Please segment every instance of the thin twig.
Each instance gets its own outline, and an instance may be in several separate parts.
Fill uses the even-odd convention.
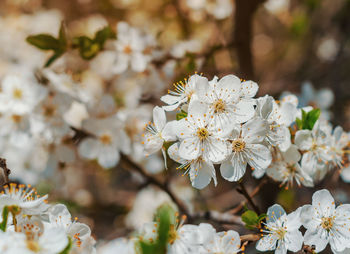
[[[260,191],[265,184],[267,183],[267,179],[265,177],[259,184],[249,195],[252,198],[256,196]],[[242,210],[242,208],[246,205],[247,201],[246,200],[242,200],[237,206],[232,209],[228,211],[228,213],[235,214]]]
[[[215,211],[209,211],[205,212],[199,212],[193,215],[193,219],[203,219],[218,223],[219,224],[230,224],[239,225],[243,226],[244,224],[240,216],[233,215],[228,213],[222,213]]]
[[[246,235],[241,235],[240,238],[242,242],[248,241],[252,241],[253,242],[258,241],[261,237],[261,235],[259,234],[248,234]]]
[[[189,221],[190,219],[191,221],[191,215],[190,215],[188,210],[184,203],[179,199],[176,196],[170,189],[167,184],[163,183],[148,173],[141,167],[135,163],[126,156],[123,156],[122,162],[128,164],[131,169],[139,173],[146,179],[148,183],[154,185],[158,187],[167,193],[173,201],[178,207],[181,213],[187,215]]]
[[[236,190],[245,197],[250,205],[251,205],[254,211],[258,214],[260,214],[260,210],[255,204],[252,199],[252,198],[247,191],[243,183],[244,182],[240,182],[240,184],[239,182],[240,188]]]

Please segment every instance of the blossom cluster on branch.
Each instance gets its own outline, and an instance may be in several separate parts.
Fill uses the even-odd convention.
[[[239,181],[245,174],[247,165],[251,166],[253,176],[260,179],[265,174],[289,188],[295,182],[300,186],[312,187],[316,183],[322,180],[328,172],[336,169],[340,169],[344,180],[348,182],[349,140],[349,135],[339,126],[333,129],[330,123],[323,118],[319,119],[320,110],[310,107],[298,108],[298,98],[294,95],[287,95],[278,101],[267,95],[258,98],[254,98],[258,90],[258,84],[252,81],[244,81],[233,75],[229,75],[209,81],[206,77],[196,74],[191,76],[188,80],[174,84],[175,90],[160,98],[168,105],[161,107],[156,106],[153,110],[153,117],[154,123],[147,125],[144,143],[146,152],[150,154],[162,150],[166,162],[166,154],[177,163],[182,164],[177,169],[185,169],[184,175],[188,173],[193,186],[199,189],[204,189],[212,180],[216,186],[217,181],[215,165],[219,165],[221,176],[228,181]],[[177,120],[166,122],[166,112],[180,108],[181,112],[177,114]]]

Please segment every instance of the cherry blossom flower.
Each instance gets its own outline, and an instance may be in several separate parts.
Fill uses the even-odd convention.
[[[207,83],[203,83],[202,87],[198,91],[198,98],[199,100],[208,104],[209,109],[208,113],[213,117],[213,122],[220,128],[225,128],[227,125],[237,123],[242,123],[247,121],[253,117],[255,113],[254,105],[256,104],[254,99],[251,98],[257,93],[258,86],[255,82],[249,81],[241,82],[239,78],[233,75],[227,75],[218,81],[214,80],[211,84]]]
[[[292,213],[287,215],[283,208],[279,205],[275,204],[268,209],[266,223],[264,229],[260,230],[264,233],[263,237],[257,242],[256,249],[260,251],[268,251],[275,250],[275,253],[282,254],[286,254],[288,250],[293,252],[297,252],[301,249],[303,241],[303,237],[299,229],[301,225],[300,216],[301,207]]]
[[[231,148],[231,154],[227,160],[221,164],[220,168],[221,174],[227,181],[238,181],[245,173],[247,165],[248,163],[254,170],[254,175],[259,178],[264,174],[266,169],[270,164],[272,159],[270,151],[265,145],[261,144],[265,138],[267,130],[266,122],[260,118],[255,118],[242,125],[242,127],[233,130],[230,139],[229,137]]]
[[[315,251],[320,252],[324,250],[328,243],[329,243],[333,252],[337,253],[343,251],[347,247],[349,242],[350,218],[350,205],[346,204],[336,207],[334,199],[328,190],[323,189],[314,193],[312,199],[312,205],[303,205],[300,216],[303,225],[307,230],[304,236],[304,243],[308,245],[315,245],[316,247]]]
[[[21,209],[21,214],[28,215],[39,215],[47,210],[49,206],[46,204],[48,196],[46,195],[41,197],[37,194],[35,189],[30,186],[26,187],[25,185],[19,185],[12,183],[4,187],[4,192],[0,196],[0,208],[1,212],[4,206],[17,206]]]
[[[120,156],[120,151],[126,154],[130,153],[130,141],[127,135],[123,129],[122,123],[115,117],[112,117],[103,119],[91,118],[83,121],[83,127],[86,131],[95,136],[85,138],[80,144],[78,148],[79,154],[83,157],[89,159],[96,159],[101,166],[105,168],[111,168],[115,166],[119,162]]]
[[[277,181],[281,181],[281,185],[286,185],[286,188],[294,186],[293,185],[294,180],[299,186],[302,184],[307,187],[313,187],[313,181],[311,177],[305,172],[303,168],[300,167],[299,162],[301,158],[301,155],[295,145],[291,145],[286,152],[279,151],[277,150],[272,163],[267,170],[267,175]]]
[[[194,160],[201,157],[214,163],[217,163],[225,159],[229,152],[226,140],[231,131],[234,126],[227,126],[223,129],[217,128],[213,122],[213,118],[209,115],[207,105],[197,100],[192,100],[189,106],[188,116],[178,121],[177,127],[175,131],[178,138],[180,139],[179,152],[180,157],[187,160]]]
[[[126,71],[130,64],[132,70],[138,72],[143,72],[152,58],[150,52],[154,44],[154,38],[148,35],[143,35],[138,29],[131,27],[125,22],[119,22],[117,25],[118,40],[115,43],[115,47],[117,52],[115,64],[113,70],[116,74],[120,74]]]
[[[197,159],[191,160],[187,160],[182,158],[179,154],[179,145],[180,144],[176,143],[169,147],[168,152],[170,158],[177,162],[181,164],[177,169],[185,169],[184,175],[189,174],[192,186],[198,189],[202,189],[206,187],[211,181],[212,178],[216,187],[217,181],[216,176],[215,169],[212,163],[206,160],[202,157],[198,157]]]
[[[204,87],[208,84],[208,79],[197,74],[191,76],[188,80],[186,79],[185,78],[185,82],[180,81],[179,83],[174,84],[175,90],[173,91],[168,90],[168,94],[161,97],[161,100],[167,104],[169,105],[167,106],[163,106],[163,108],[167,111],[172,111],[176,109],[185,103],[189,103],[192,97],[193,96],[197,97],[198,90]]]

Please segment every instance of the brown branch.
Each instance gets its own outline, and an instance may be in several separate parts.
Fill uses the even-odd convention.
[[[243,226],[244,224],[240,216],[236,216],[228,213],[222,213],[215,211],[209,211],[205,212],[199,212],[193,215],[193,219],[203,219],[207,220],[220,224],[232,224],[239,225]]]
[[[259,184],[249,195],[252,198],[256,196],[260,191],[265,184],[267,183],[267,179],[265,177]],[[242,210],[245,205],[246,205],[247,201],[243,200],[245,201],[241,201],[237,206],[232,209],[228,211],[228,213],[235,214]]]
[[[180,23],[183,34],[185,38],[189,37],[190,33],[189,27],[190,27],[189,21],[188,20],[181,9],[180,3],[179,0],[173,0],[173,4],[175,8],[177,15],[178,19]]]
[[[253,19],[254,15],[260,4],[261,4],[266,0],[236,0],[235,3],[236,7],[234,23],[234,39],[237,44],[237,54],[241,75],[246,79],[254,79],[254,72],[253,59],[251,47],[252,41]]]
[[[248,241],[252,241],[253,242],[258,241],[261,237],[261,235],[259,234],[248,234],[246,235],[241,235],[240,238],[242,242]]]
[[[123,162],[126,164],[133,170],[139,173],[145,178],[148,183],[156,186],[167,193],[175,204],[178,206],[179,210],[182,214],[184,214],[187,216],[189,221],[192,219],[187,208],[183,202],[181,200],[177,198],[175,194],[172,192],[167,184],[163,183],[148,173],[141,167],[135,163],[126,156],[122,156],[122,164]]]
[[[240,188],[236,190],[245,197],[250,205],[251,205],[254,211],[258,214],[260,214],[260,210],[257,205],[256,206],[252,199],[252,198],[247,191],[243,183],[244,182],[240,182],[240,184],[239,182]]]

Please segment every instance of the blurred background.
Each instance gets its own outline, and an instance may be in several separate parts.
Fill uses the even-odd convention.
[[[300,106],[311,105],[322,109],[326,117],[335,125],[341,125],[347,132],[350,128],[350,42],[350,0],[342,0],[118,0],[0,0],[0,80],[5,80],[8,75],[20,75],[45,88],[45,95],[25,114],[12,114],[2,113],[0,121],[0,157],[5,158],[11,171],[10,180],[35,185],[40,193],[50,193],[50,200],[62,202],[68,205],[72,213],[91,226],[97,239],[110,239],[128,234],[144,222],[150,219],[158,203],[171,200],[167,194],[158,190],[134,169],[135,165],[141,166],[153,177],[168,184],[175,194],[194,210],[210,210],[227,211],[241,202],[244,198],[236,192],[237,184],[228,182],[218,177],[218,188],[212,184],[200,192],[192,188],[188,177],[182,175],[170,161],[169,170],[165,171],[161,155],[143,156],[141,142],[144,125],[152,119],[152,109],[154,105],[163,105],[159,98],[172,88],[172,83],[182,80],[197,71],[210,79],[232,73],[243,79],[256,81],[259,85],[259,96],[269,94],[278,99],[288,92],[298,94]],[[116,25],[125,20],[129,25],[126,29],[137,29],[136,38],[142,38],[144,58],[144,66],[115,69],[114,52],[119,51],[114,40],[110,40],[92,57],[81,57],[72,45],[47,68],[42,68],[53,52],[39,50],[25,41],[28,36],[43,33],[57,37],[63,21],[69,39],[83,37],[93,38],[97,31],[107,26],[117,35],[117,43],[123,40],[122,29]],[[119,139],[118,158],[115,166],[104,166],[96,160],[90,159],[79,149],[79,145],[91,129],[83,124],[88,120],[100,119],[116,115],[123,139]],[[350,202],[348,185],[335,174],[326,184],[322,182],[312,189],[294,187],[286,190],[269,180],[262,188],[257,199],[263,209],[278,201],[289,211],[310,201],[314,190],[325,187],[335,191],[337,201]],[[261,182],[245,176],[250,192]],[[38,118],[43,125],[42,129],[35,127]],[[50,104],[59,106],[52,115]],[[233,226],[215,225],[219,229]],[[13,129],[20,133],[13,138]]]

